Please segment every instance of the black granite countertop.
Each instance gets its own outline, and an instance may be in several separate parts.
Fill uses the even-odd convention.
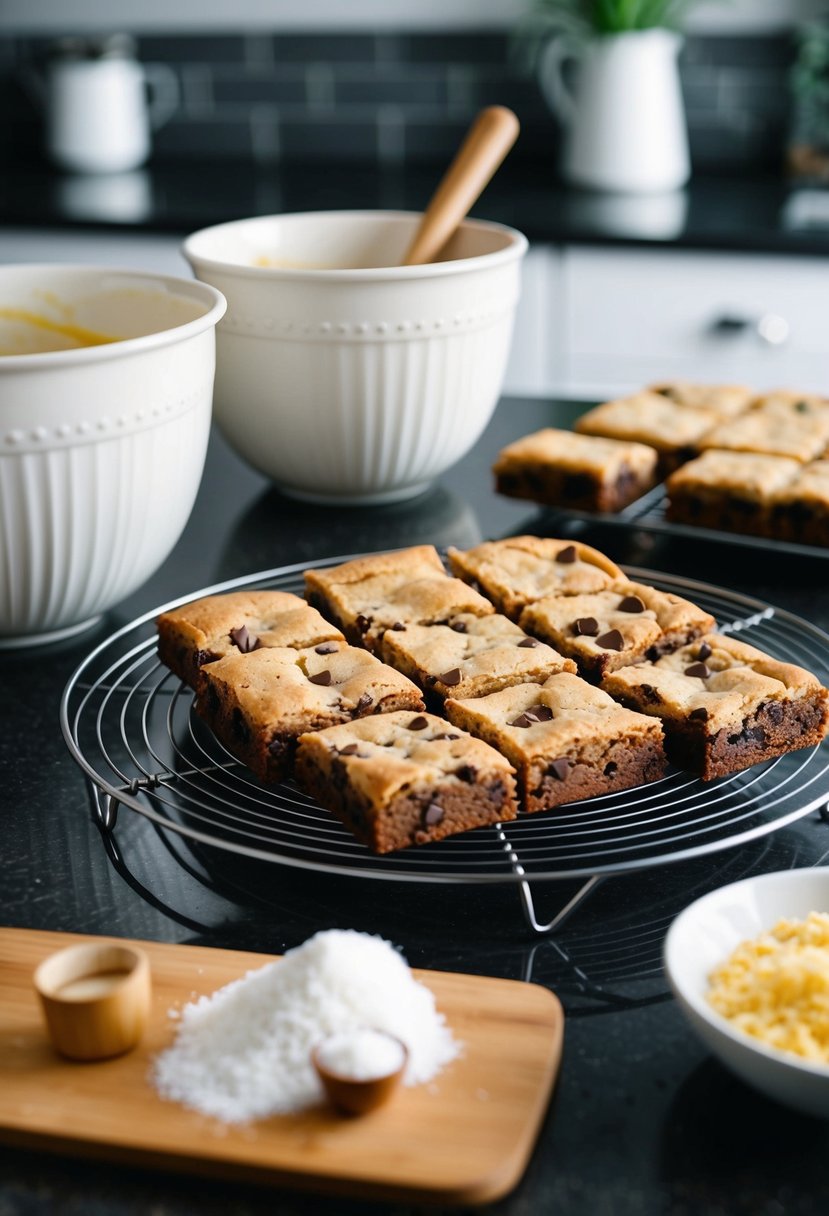
[[[356,208],[422,209],[437,183],[434,168],[289,165],[257,168],[247,162],[162,163],[127,174],[73,177],[41,165],[7,167],[0,181],[0,226],[85,227],[183,233],[214,223],[254,215],[317,209]],[[669,195],[623,196],[567,188],[558,181],[551,161],[506,164],[483,194],[472,214],[518,226],[533,242],[630,245],[806,254],[829,254],[829,191],[793,189],[780,176],[694,176],[685,190]]]
[[[505,399],[476,448],[428,492],[410,503],[382,508],[328,509],[283,499],[213,436],[202,490],[183,538],[158,573],[92,631],[74,640],[0,655],[0,760],[3,830],[0,924],[280,952],[325,926],[377,931],[400,945],[413,965],[534,980],[557,991],[567,1012],[565,1047],[559,1084],[527,1174],[513,1195],[489,1209],[504,1216],[642,1216],[726,1213],[730,1216],[821,1216],[829,1210],[829,1124],[790,1113],[751,1091],[715,1063],[687,1028],[668,992],[660,966],[661,945],[670,920],[698,894],[750,873],[817,864],[829,854],[829,827],[815,814],[760,840],[712,856],[605,881],[552,941],[529,936],[514,888],[428,886],[374,882],[294,872],[265,862],[214,857],[209,881],[140,816],[122,812],[109,853],[92,821],[85,783],[60,736],[57,707],[66,679],[95,643],[145,610],[224,579],[290,563],[427,541],[462,545],[522,531],[549,532],[551,517],[492,494],[488,467],[500,445],[544,424],[566,424],[574,412],[562,403]],[[371,1212],[415,1216],[413,1208],[305,1197],[0,1148],[0,1213],[30,1216],[185,1216],[196,1211],[205,1216],[356,1216]],[[828,563],[620,530],[574,524],[579,534],[623,562],[694,576],[767,599],[829,628]],[[549,916],[570,896],[571,884],[549,884],[536,891],[540,916]]]

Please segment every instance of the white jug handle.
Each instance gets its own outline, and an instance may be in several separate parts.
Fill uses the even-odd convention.
[[[567,34],[559,34],[550,40],[541,53],[538,75],[541,88],[549,105],[562,123],[568,125],[573,121],[576,111],[576,99],[565,78],[565,68],[568,63],[577,61],[580,57],[581,45],[577,38]]]
[[[150,92],[148,107],[151,126],[156,129],[168,121],[178,107],[180,95],[177,76],[174,70],[163,64],[144,64],[143,69]]]

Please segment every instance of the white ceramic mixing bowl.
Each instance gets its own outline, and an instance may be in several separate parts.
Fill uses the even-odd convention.
[[[497,224],[466,220],[445,251],[445,261],[407,268],[399,265],[420,218],[417,214],[377,211],[304,213],[248,219],[202,230],[188,237],[183,249],[198,278],[219,288],[228,299],[228,314],[217,330],[216,418],[225,434],[242,456],[293,496],[321,502],[367,503],[396,501],[416,495],[471,448],[490,418],[501,389],[520,286],[520,263],[528,245],[522,233]]]
[[[0,647],[67,635],[81,629],[144,582],[168,555],[188,519],[201,478],[209,430],[215,361],[214,329],[226,306],[217,290],[189,280],[92,267],[60,265],[0,266]],[[124,340],[78,347],[92,332]]]

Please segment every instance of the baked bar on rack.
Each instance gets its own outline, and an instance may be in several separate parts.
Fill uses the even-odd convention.
[[[497,491],[507,496],[534,501],[543,504],[597,512],[617,512],[640,497],[656,483],[657,454],[654,448],[641,444],[548,428],[519,439],[502,450],[493,467]]]
[[[348,723],[300,736],[295,772],[300,786],[334,814],[368,847],[381,854],[435,841],[457,833],[517,817],[513,769],[508,760],[492,747],[432,715],[397,712]]]
[[[383,635],[380,651],[382,659],[419,684],[432,699],[450,697],[460,698],[484,695],[518,683],[541,683],[556,671],[576,671],[576,664],[548,645],[531,637],[501,613],[480,617],[469,614],[458,614],[444,624],[406,626],[403,630],[389,630]]]
[[[617,670],[606,677],[602,686],[624,704],[642,713],[659,717],[664,727],[668,754],[673,762],[706,780],[724,776],[785,753],[819,743],[825,734],[829,720],[829,694],[816,677],[803,668],[776,660],[757,649],[730,636],[712,634],[659,660]]]
[[[822,455],[829,445],[829,403],[813,396],[777,393],[758,399],[748,411],[713,428],[699,444],[700,450],[721,449],[791,457],[802,462],[807,462]]]
[[[722,419],[735,416],[747,409],[756,395],[754,391],[742,385],[725,385],[705,384],[680,380],[660,382],[649,386],[647,391],[659,394],[682,406],[712,410]]]
[[[177,675],[194,689],[198,687],[200,671],[204,664],[237,652],[247,653],[265,647],[303,648],[330,640],[343,640],[343,634],[297,595],[281,591],[259,590],[210,595],[161,614],[157,620],[159,658]]]
[[[575,430],[580,433],[636,442],[655,448],[659,455],[660,475],[664,475],[697,454],[702,437],[720,421],[720,415],[713,409],[678,405],[660,393],[644,391],[633,395],[601,404],[579,417],[575,423]]]
[[[407,678],[363,650],[336,640],[305,649],[263,648],[248,654],[234,653],[204,667],[196,709],[224,745],[265,783],[277,781],[290,774],[297,738],[303,733],[365,716],[404,709],[419,710],[425,706],[419,689]]]
[[[603,591],[572,597],[548,597],[528,606],[520,618],[521,627],[528,632],[546,640],[560,652],[576,660],[582,675],[599,681],[606,673],[645,657],[657,658],[659,654],[679,647],[715,627],[714,618],[695,604],[676,595],[641,584],[619,581]]]
[[[451,722],[483,739],[504,754],[517,771],[524,809],[531,814],[570,802],[633,787],[660,778],[666,769],[661,727],[654,718],[624,709],[602,690],[567,672],[552,675],[543,685],[519,685],[477,699],[447,700],[444,707]]]
[[[770,533],[774,538],[821,546],[829,546],[829,460],[820,460],[799,468],[795,478],[772,494],[770,512]]]
[[[788,457],[760,455],[753,453],[710,450],[680,468],[669,477],[666,484],[669,499],[665,514],[670,521],[710,528],[764,536],[773,535],[771,510],[776,495],[791,485],[803,468],[799,462]]]
[[[389,553],[359,558],[336,567],[305,571],[306,595],[310,603],[341,628],[349,641],[376,651],[385,630],[401,625],[436,623],[462,612],[485,615],[493,611],[492,605],[477,591],[447,574],[434,546],[417,546]]]
[[[499,541],[490,541],[465,551],[449,548],[448,557],[453,572],[461,578],[479,587],[499,611],[516,620],[525,606],[547,595],[571,595],[599,590],[624,576],[620,568],[602,553],[582,542],[530,536],[518,536]]]

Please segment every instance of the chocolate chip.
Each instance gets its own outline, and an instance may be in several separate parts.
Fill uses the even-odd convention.
[[[324,655],[336,652],[339,648],[338,643],[332,641],[321,644],[315,647],[315,652],[321,655]]]
[[[358,614],[356,618],[356,626],[360,633],[365,633],[369,628],[372,622],[372,619],[362,614]]]
[[[368,693],[364,693],[360,697],[356,705],[355,710],[356,713],[361,713],[373,704],[373,699]]]
[[[547,721],[552,720],[554,716],[553,711],[548,705],[540,704],[533,707],[529,710],[525,711],[527,716],[531,716],[536,721]]]
[[[553,761],[548,765],[547,774],[555,778],[560,781],[566,780],[571,767],[571,761],[566,758],[560,758]]]
[[[243,653],[250,653],[258,646],[258,638],[250,634],[245,624],[240,627],[231,629],[229,635],[231,640],[238,648]]]
[[[624,646],[624,639],[621,633],[618,629],[612,629],[596,638],[596,645],[608,650],[621,651]]]
[[[698,662],[691,665],[683,671],[686,676],[704,679],[708,678],[711,674],[710,668],[703,662]]]
[[[530,726],[534,723],[534,719],[530,717],[526,713],[522,713],[512,721],[507,724],[513,727],[526,728]]]
[[[572,623],[571,628],[573,632],[576,636],[588,636],[593,637],[598,635],[600,626],[597,620],[592,617],[587,617],[583,618],[578,618]]]
[[[339,754],[343,756],[356,755],[359,750],[359,745],[356,743],[351,743],[342,748],[339,749]]]
[[[430,803],[424,812],[423,821],[426,826],[434,826],[440,823],[444,817],[445,811],[438,803]]]
[[[605,776],[611,777],[617,773],[618,765],[615,761],[610,761],[605,766],[603,771]]]
[[[462,781],[469,783],[474,783],[477,775],[477,769],[471,765],[461,765],[456,771],[456,776]]]
[[[268,751],[271,756],[277,757],[285,753],[288,749],[288,744],[286,740],[283,736],[276,736],[268,745]]]
[[[456,686],[461,682],[462,676],[459,668],[454,668],[443,673],[436,678],[448,686]]]
[[[324,669],[314,675],[308,677],[310,682],[316,685],[323,686],[327,686],[331,684],[332,680],[331,672],[327,669]]]
[[[640,613],[645,611],[645,605],[641,598],[635,595],[630,595],[625,597],[618,603],[618,610],[630,613]]]
[[[810,410],[810,403],[804,400],[801,400],[796,403],[794,407],[797,412],[802,413],[808,413]]]
[[[699,647],[696,656],[698,660],[703,661],[712,655],[712,647],[706,642],[702,642]]]
[[[457,620],[450,622],[450,627],[453,631],[464,634],[468,632],[466,624],[462,621]]]
[[[659,703],[662,699],[660,694],[651,684],[642,684],[640,687],[640,691],[644,699],[651,703]]]
[[[530,637],[526,637],[518,643],[518,648],[534,648],[542,644],[537,639]]]
[[[395,621],[391,626],[391,630],[400,632],[406,631],[406,625],[400,621]]]
[[[418,715],[409,722],[409,729],[415,731],[419,731],[426,728],[428,725],[428,721],[426,717],[422,715]]]
[[[709,717],[709,710],[703,706],[692,710],[689,716],[689,720],[707,721]]]
[[[660,649],[656,644],[647,649],[645,657],[650,661],[655,662],[660,656]]]
[[[782,705],[776,701],[771,701],[765,707],[766,716],[772,724],[779,725],[782,721],[784,717],[784,711]]]
[[[432,736],[431,741],[446,740],[455,740],[461,737],[454,733],[446,732],[442,732]]]
[[[555,560],[557,563],[568,564],[574,563],[577,559],[577,551],[575,545],[568,545],[557,553]]]

